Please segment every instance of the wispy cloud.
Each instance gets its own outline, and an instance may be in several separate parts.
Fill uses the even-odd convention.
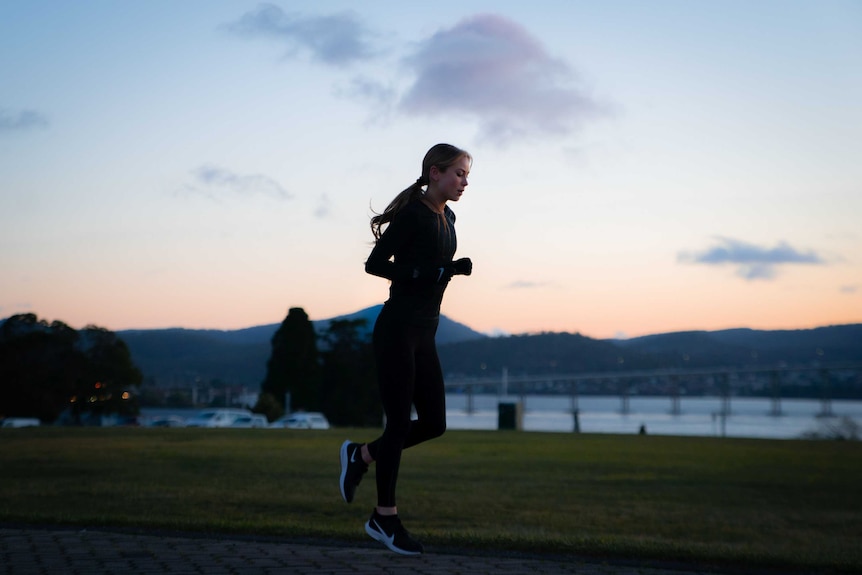
[[[246,13],[236,21],[226,25],[225,30],[242,37],[274,39],[284,44],[287,50],[287,55],[292,57],[305,52],[314,60],[333,66],[344,66],[373,57],[372,42],[372,33],[361,22],[354,12],[345,12],[322,16],[306,16],[294,13],[287,13],[274,4],[265,3]]]
[[[482,140],[504,146],[518,138],[564,136],[573,132],[584,122],[608,113],[611,107],[592,96],[579,80],[576,70],[567,62],[548,53],[540,41],[521,25],[500,15],[487,13],[471,16],[416,42],[384,50],[379,47],[384,37],[352,12],[320,16],[287,13],[274,4],[261,4],[224,28],[240,37],[273,39],[285,45],[289,58],[308,53],[313,61],[335,66],[359,65],[395,54],[406,54],[382,72],[371,68],[358,68],[355,76],[335,89],[337,95],[361,100],[372,105],[375,121],[386,121],[393,112],[413,116],[475,122]]]
[[[373,106],[382,110],[383,115],[388,115],[393,105],[397,102],[399,97],[397,89],[391,85],[369,76],[354,76],[346,86],[336,89],[336,95],[360,100],[371,103]]]
[[[331,211],[331,203],[328,196],[326,194],[322,194],[319,199],[319,202],[314,212],[315,217],[319,219],[325,219],[330,215]]]
[[[843,294],[855,294],[860,291],[860,285],[846,285],[840,287],[839,291]]]
[[[27,110],[12,111],[0,109],[0,134],[9,132],[22,131],[44,128],[48,127],[49,123],[46,117],[36,111],[27,109]]]
[[[812,250],[802,251],[783,241],[772,247],[764,247],[731,238],[719,237],[716,245],[700,252],[679,252],[678,262],[711,265],[732,265],[737,267],[737,275],[747,280],[774,279],[777,275],[777,267],[787,265],[823,265],[827,263],[825,259]]]
[[[192,181],[185,186],[186,191],[200,194],[211,197],[219,197],[227,193],[244,196],[255,195],[262,195],[280,199],[288,199],[292,196],[276,180],[261,174],[238,174],[226,169],[210,165],[204,165],[192,170]]]
[[[549,284],[546,282],[537,282],[520,280],[509,283],[505,287],[505,289],[531,289],[545,287]]]
[[[603,107],[578,85],[576,73],[569,64],[548,54],[540,42],[522,26],[499,15],[481,14],[460,21],[454,27],[442,30],[418,44],[414,52],[403,60],[416,79],[401,99],[400,108],[407,113],[432,116],[461,114],[479,122],[480,136],[503,145],[517,137],[537,135],[564,135],[577,128],[582,121],[603,113]]]

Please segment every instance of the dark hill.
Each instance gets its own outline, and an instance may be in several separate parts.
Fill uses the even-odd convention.
[[[497,338],[492,338],[440,345],[438,350],[444,370],[447,374],[465,376],[493,376],[501,373],[504,366],[510,375],[530,374],[592,372],[625,369],[644,369],[657,367],[659,363],[649,354],[634,350],[626,350],[614,342],[592,339],[579,334],[561,333],[543,333],[534,335],[521,335]]]
[[[118,335],[128,345],[134,361],[144,374],[146,380],[161,385],[189,385],[197,379],[206,382],[217,380],[257,388],[266,375],[266,364],[271,352],[271,339],[281,323],[277,323],[236,330],[193,330],[180,328],[118,331]],[[437,339],[441,343],[463,341],[487,337],[464,325],[442,316]],[[336,319],[365,319],[369,333],[382,306],[373,306],[348,315],[312,322],[317,332],[321,333],[326,330],[330,322]]]
[[[664,333],[625,340],[598,340],[572,333],[547,333],[491,338],[443,316],[438,333],[438,348],[443,368],[448,377],[495,377],[506,367],[510,375],[557,373],[561,374],[672,368],[715,368],[789,366],[810,366],[817,362],[862,364],[862,323],[808,329],[769,331],[742,329]],[[265,376],[266,363],[270,354],[270,339],[281,324],[271,324],[232,331],[171,329],[117,331],[129,347],[134,361],[144,374],[146,381],[160,385],[188,385],[197,380],[204,382],[219,380],[256,389]],[[371,329],[381,306],[373,306],[348,315],[313,322],[319,333],[334,319],[366,319],[367,329]]]
[[[862,362],[862,323],[801,330],[782,330],[766,331],[747,329],[736,329],[716,331],[679,332],[646,336],[616,342],[624,349],[656,356],[664,364],[670,367],[752,366],[785,364],[790,365],[808,365],[814,362]]]

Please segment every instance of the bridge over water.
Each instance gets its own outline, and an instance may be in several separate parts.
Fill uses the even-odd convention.
[[[459,391],[466,394],[468,414],[474,411],[473,396],[478,393],[495,394],[502,398],[521,397],[522,404],[529,395],[547,395],[570,396],[572,413],[578,413],[578,395],[587,394],[619,395],[621,413],[629,413],[629,398],[638,394],[668,397],[672,414],[681,414],[681,399],[684,395],[721,397],[721,407],[717,415],[726,416],[731,413],[731,397],[740,394],[771,397],[771,415],[782,415],[782,390],[790,386],[807,386],[809,398],[813,387],[821,403],[820,416],[831,416],[833,391],[836,382],[862,389],[862,362],[793,366],[780,365],[773,366],[640,370],[558,374],[510,375],[505,367],[499,376],[477,377],[449,377],[445,384],[449,393]]]

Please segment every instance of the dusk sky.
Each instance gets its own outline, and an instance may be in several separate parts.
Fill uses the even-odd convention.
[[[280,322],[290,307],[303,307],[312,319],[325,319],[384,302],[388,282],[364,273],[363,265],[372,245],[368,219],[420,175],[422,156],[431,145],[444,141],[466,149],[475,157],[468,189],[457,204],[458,257],[472,257],[474,274],[452,279],[443,304],[443,314],[484,333],[575,332],[594,338],[629,337],[671,331],[735,328],[792,329],[862,322],[862,1],[556,1],[318,2],[7,0],[0,1],[0,319],[26,311],[79,328],[92,323],[112,330],[171,327],[233,329]]]

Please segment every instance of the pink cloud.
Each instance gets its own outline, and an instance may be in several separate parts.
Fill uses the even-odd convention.
[[[420,43],[414,53],[403,61],[415,75],[415,81],[401,100],[401,109],[409,113],[432,116],[451,114],[461,114],[479,121],[481,136],[503,142],[513,138],[532,135],[565,134],[575,129],[583,120],[596,116],[603,108],[577,84],[575,72],[567,63],[548,54],[542,44],[522,26],[498,15],[480,14],[463,20],[451,28],[442,30]]]

